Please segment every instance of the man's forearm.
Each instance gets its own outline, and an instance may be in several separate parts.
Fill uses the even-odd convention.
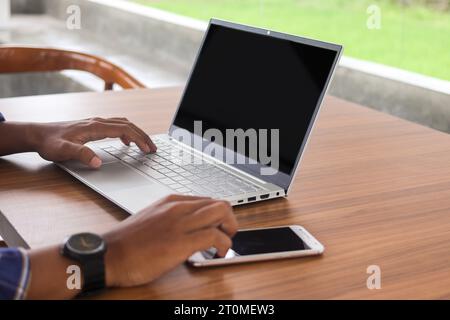
[[[32,123],[18,122],[5,122],[0,124],[0,156],[24,152],[30,152],[35,151],[35,143],[40,139],[37,135],[37,125]]]
[[[77,262],[65,257],[61,253],[61,246],[55,246],[39,249],[35,249],[28,252],[30,260],[31,273],[31,277],[26,298],[29,299],[69,299],[74,297],[79,294],[81,290],[75,289],[69,289],[67,281],[72,274],[67,272],[69,266],[78,264]],[[109,234],[104,236],[108,244],[108,250],[105,256],[105,277],[107,287],[111,287],[115,285],[113,267],[119,258],[117,256],[119,252],[116,245]],[[81,274],[80,284],[83,288],[83,274]]]
[[[60,249],[57,245],[43,249],[33,250],[29,252],[31,272],[31,277],[26,298],[29,299],[69,299],[74,297],[81,291],[76,289],[69,289],[67,285],[67,280],[70,275],[72,275],[67,273],[67,269],[70,265],[74,265],[76,263],[64,257],[60,254]]]

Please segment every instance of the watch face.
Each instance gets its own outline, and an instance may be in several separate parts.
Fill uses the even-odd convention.
[[[67,246],[72,250],[80,254],[92,254],[97,253],[103,251],[105,247],[103,239],[99,236],[94,234],[88,233],[80,233],[82,234],[77,234],[70,237],[67,242]]]

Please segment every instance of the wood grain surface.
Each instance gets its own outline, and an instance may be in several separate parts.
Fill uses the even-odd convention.
[[[110,290],[97,298],[130,299],[230,299],[279,299],[344,298],[367,299],[400,298],[450,298],[450,138],[445,134],[329,96],[326,100],[291,192],[287,199],[279,199],[235,208],[241,228],[297,224],[303,225],[326,246],[324,256],[203,269],[195,269],[182,265],[151,284],[136,288]],[[126,218],[127,214],[52,164],[42,160],[36,154],[20,154],[0,159],[0,232],[9,245],[27,245],[32,248],[59,242],[67,235],[82,231],[100,232]],[[0,100],[0,110],[8,120],[37,121],[69,120],[97,116],[126,116],[150,133],[161,133],[167,130],[180,95],[180,87],[154,90],[135,90],[119,92],[69,94]],[[367,269],[371,264],[381,267],[381,290],[369,290],[366,285]]]

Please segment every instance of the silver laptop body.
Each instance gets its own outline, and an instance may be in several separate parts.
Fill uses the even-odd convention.
[[[229,201],[232,206],[286,196],[294,178],[314,123],[342,51],[341,46],[228,22],[212,19],[184,93],[180,105],[167,134],[162,134],[151,137],[158,148],[158,152],[151,154],[144,154],[134,145],[127,147],[118,139],[110,139],[87,144],[103,161],[102,167],[97,170],[90,169],[75,160],[57,164],[63,169],[131,214],[136,213],[162,197],[174,193],[181,194],[207,196]],[[267,37],[282,41],[330,51],[330,63],[322,84],[318,88],[318,94],[310,115],[306,121],[307,125],[299,140],[295,142],[296,156],[291,159],[291,169],[269,175],[262,175],[260,168],[272,166],[251,162],[251,157],[239,154],[244,163],[233,163],[216,154],[206,153],[204,147],[205,143],[213,144],[225,154],[231,154],[234,160],[239,153],[198,135],[190,129],[181,128],[176,117],[183,109],[183,101],[188,99],[196,70],[201,67],[202,52],[209,42],[208,37],[221,31],[226,32],[238,32],[248,37]],[[190,144],[180,140],[177,133],[181,129],[189,136]],[[197,119],[208,118],[208,114],[200,114]]]

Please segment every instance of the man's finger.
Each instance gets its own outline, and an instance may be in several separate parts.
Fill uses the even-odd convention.
[[[224,257],[228,251],[232,246],[232,241],[230,237],[223,232],[216,228],[211,228],[209,229],[204,229],[191,234],[188,237],[188,242],[191,246],[192,253],[199,251],[203,251],[212,248],[212,247],[217,249],[217,256]]]
[[[131,122],[126,118],[123,118],[116,117],[112,118],[109,118],[105,119],[99,118],[97,121],[108,123],[125,124],[129,126],[144,138],[146,142],[149,146],[151,150],[151,152],[156,152],[157,148],[156,146],[149,136],[141,129],[138,126]]]
[[[132,126],[133,129],[141,134],[145,139],[149,145],[151,149],[151,152],[155,152],[157,151],[157,147],[153,141],[151,140],[150,136],[146,133],[139,127],[132,122],[128,121],[128,119],[125,119],[121,121],[124,121],[128,123],[128,124]]]
[[[71,159],[78,160],[84,164],[92,168],[99,168],[102,164],[102,160],[88,147],[84,145],[72,143],[67,143],[63,151],[67,156],[67,158]]]
[[[215,202],[216,200],[206,198],[204,199],[192,200],[192,199],[180,201],[171,202],[163,204],[165,207],[167,214],[173,215],[178,219],[184,216],[192,214],[198,210],[203,207],[208,206]],[[181,227],[185,230],[184,226]]]
[[[151,152],[151,148],[147,143],[144,138],[128,125],[124,124],[108,123],[97,121],[93,121],[88,127],[89,129],[87,139],[89,140],[84,142],[106,139],[104,138],[122,138],[135,143],[143,152],[147,153]]]
[[[172,194],[165,197],[158,201],[160,204],[173,202],[180,201],[187,201],[198,200],[211,199],[210,197],[200,196],[194,196],[178,194]]]
[[[223,231],[229,236],[232,237],[237,231],[238,226],[237,221],[229,204],[223,201],[218,201],[208,205],[200,207],[191,215],[185,217],[184,227],[190,232],[197,231],[201,229],[212,228],[219,228]]]
[[[127,146],[130,146],[130,141],[127,140],[129,139],[124,138],[120,138],[123,144]]]

